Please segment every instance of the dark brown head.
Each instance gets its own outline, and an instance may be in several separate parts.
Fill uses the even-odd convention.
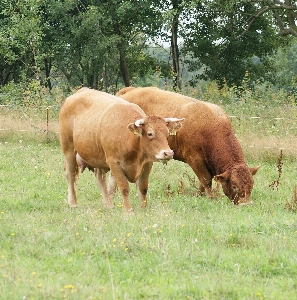
[[[222,186],[224,193],[230,200],[234,202],[235,205],[245,205],[252,204],[251,195],[254,183],[253,177],[256,173],[260,166],[255,167],[251,168],[244,164],[240,164],[228,169],[223,173],[214,177],[215,180],[219,182]]]

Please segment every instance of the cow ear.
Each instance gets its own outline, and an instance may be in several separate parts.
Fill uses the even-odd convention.
[[[132,123],[128,125],[128,129],[132,132],[133,132],[133,134],[137,136],[141,136],[142,134],[142,128],[141,126],[137,126],[133,123]]]
[[[171,121],[167,123],[166,124],[169,130],[169,135],[176,135],[176,132],[182,128],[182,121],[184,120],[180,120],[178,121]]]
[[[228,175],[229,174],[225,171],[224,173],[214,176],[214,179],[215,181],[220,183],[221,184],[226,181],[227,181]]]
[[[250,171],[252,175],[255,175],[260,167],[261,166],[258,166],[250,168]]]

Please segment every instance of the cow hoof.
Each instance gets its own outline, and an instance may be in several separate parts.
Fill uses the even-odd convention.
[[[76,203],[72,203],[74,204],[69,204],[69,207],[74,208],[78,207],[78,204]]]
[[[131,209],[125,209],[124,213],[125,211],[125,215],[129,216],[134,214],[133,208],[129,208]]]
[[[141,209],[143,209],[147,208],[147,201],[145,201],[141,203]]]
[[[239,202],[238,205],[239,206],[251,206],[253,204],[252,200],[251,202],[243,203]]]
[[[104,207],[110,209],[114,208],[114,206],[113,202],[106,202],[108,203],[104,203]]]

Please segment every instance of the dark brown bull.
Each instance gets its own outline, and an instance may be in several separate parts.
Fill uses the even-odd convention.
[[[227,115],[219,106],[209,103],[201,101],[176,93],[164,91],[154,87],[140,88],[127,87],[119,91],[117,95],[130,102],[138,105],[148,114],[170,115],[174,117],[185,118],[182,129],[176,135],[169,138],[169,142],[170,148],[174,150],[174,159],[186,162],[193,170],[199,179],[201,192],[205,191],[208,196],[212,196],[212,177],[221,184],[225,195],[236,204],[251,204],[251,194],[254,182],[253,176],[257,171],[259,167],[250,168],[246,165],[242,149],[232,130],[230,121]]]

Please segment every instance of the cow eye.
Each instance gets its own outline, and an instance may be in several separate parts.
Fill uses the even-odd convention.
[[[154,136],[155,135],[151,132],[148,132],[147,134],[148,138],[152,139]]]
[[[237,186],[233,185],[232,188],[234,192],[237,192],[238,190]]]

